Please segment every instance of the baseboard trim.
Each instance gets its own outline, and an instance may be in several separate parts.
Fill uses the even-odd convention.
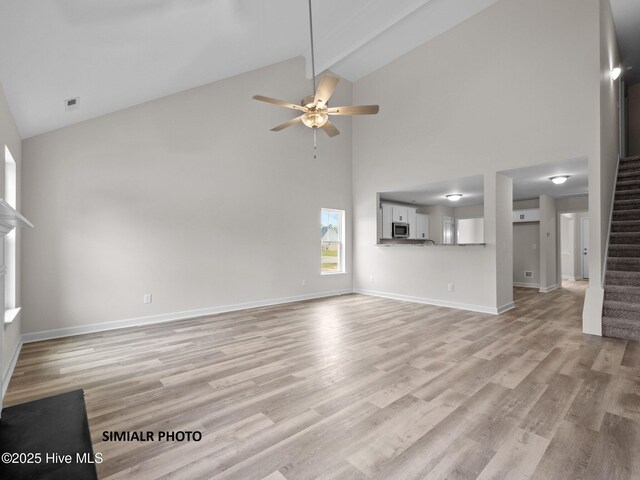
[[[559,288],[559,286],[560,285],[556,284],[548,287],[541,287],[539,291],[542,293],[548,293],[555,290]]]
[[[498,308],[479,305],[468,304],[418,297],[404,295],[363,289],[354,289],[354,293],[378,297],[431,305],[435,306],[451,308],[460,310],[491,314],[496,315],[500,313],[500,309],[505,308],[504,312],[510,308],[508,305]]]
[[[576,277],[566,275],[562,275],[562,280],[575,281],[576,281]]]
[[[513,282],[513,286],[515,287],[532,288],[538,289],[540,288],[540,284],[538,283],[529,283]]]
[[[21,343],[28,343],[65,337],[132,327],[156,324],[180,320],[184,320],[253,308],[263,307],[341,295],[353,293],[353,289],[343,289],[289,297],[270,299],[259,301],[193,310],[126,319],[89,325],[77,326],[23,334]]]
[[[497,308],[497,314],[501,314],[507,311],[511,310],[515,308],[515,304],[514,302],[510,302],[510,303],[504,305]]]
[[[2,395],[3,399],[9,384],[10,380],[16,366],[23,343],[22,337],[20,338],[16,344],[14,351],[12,355],[9,363],[2,373]]]

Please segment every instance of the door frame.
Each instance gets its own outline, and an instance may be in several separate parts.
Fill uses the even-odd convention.
[[[582,217],[581,220],[580,230],[581,234],[581,243],[580,247],[581,259],[581,273],[582,279],[589,279],[588,275],[585,276],[585,263],[586,261],[588,271],[588,261],[590,245],[586,246],[587,254],[584,253],[585,247],[585,236],[588,243],[589,239],[589,217]]]

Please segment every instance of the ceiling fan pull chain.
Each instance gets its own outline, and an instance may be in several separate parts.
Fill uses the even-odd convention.
[[[315,128],[313,129],[314,145],[314,160],[318,159],[317,158],[317,129]]]

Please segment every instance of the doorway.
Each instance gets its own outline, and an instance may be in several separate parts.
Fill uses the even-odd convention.
[[[456,243],[455,234],[455,220],[453,217],[443,216],[443,236],[442,243],[447,245],[451,245]]]

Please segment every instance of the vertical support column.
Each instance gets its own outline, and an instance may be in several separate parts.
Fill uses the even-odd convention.
[[[510,177],[497,173],[496,176],[496,202],[495,206],[496,218],[496,245],[497,249],[496,264],[496,289],[498,313],[508,310],[514,306],[513,297],[513,181]]]
[[[557,230],[557,212],[555,199],[546,195],[540,195],[540,292],[549,292],[559,287],[558,282],[558,252],[557,245],[558,241]]]

